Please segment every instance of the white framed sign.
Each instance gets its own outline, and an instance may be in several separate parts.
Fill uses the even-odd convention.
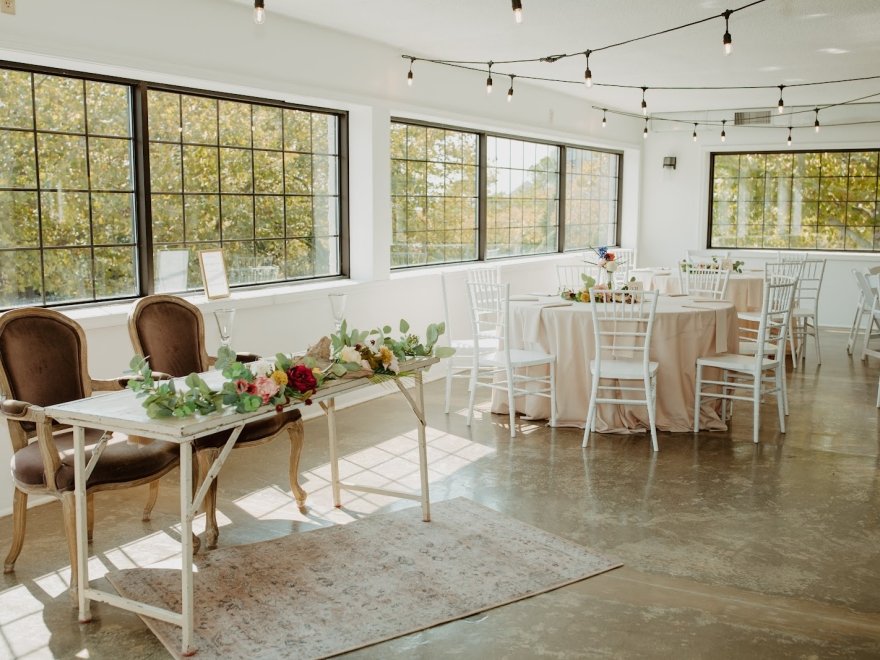
[[[230,291],[227,276],[224,258],[222,250],[218,249],[216,250],[204,250],[199,252],[199,259],[202,278],[207,298],[212,299],[225,298],[230,296]]]

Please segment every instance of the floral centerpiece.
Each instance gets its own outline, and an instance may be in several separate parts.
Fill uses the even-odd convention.
[[[597,255],[597,262],[587,262],[597,266],[606,273],[606,279],[608,288],[613,288],[613,273],[617,270],[618,264],[616,260],[616,255],[603,246],[598,248],[591,248]]]
[[[445,323],[429,324],[424,342],[416,335],[409,332],[409,323],[400,320],[400,338],[392,338],[390,326],[367,331],[349,330],[346,321],[342,322],[338,333],[322,339],[301,356],[294,357],[279,353],[272,359],[262,359],[248,363],[237,362],[235,350],[221,345],[215,366],[225,380],[220,390],[213,390],[198,374],[192,373],[184,379],[186,389],[176,387],[174,379],[160,378],[152,371],[146,358],[135,355],[130,364],[130,370],[136,374],[128,383],[128,387],[144,398],[143,406],[151,418],[172,417],[186,417],[196,414],[208,414],[230,406],[240,413],[255,411],[264,406],[273,405],[279,413],[292,401],[301,401],[310,406],[314,394],[329,381],[349,377],[369,377],[376,382],[407,375],[400,363],[416,357],[450,357],[454,352],[453,348],[436,346],[438,339],[445,331]]]
[[[740,260],[732,260],[729,258],[724,258],[719,262],[717,256],[712,256],[712,262],[693,262],[685,260],[681,260],[679,264],[680,269],[683,273],[690,269],[713,270],[721,269],[728,270],[741,274],[745,262]]]

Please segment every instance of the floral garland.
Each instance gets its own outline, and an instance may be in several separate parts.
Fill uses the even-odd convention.
[[[719,263],[717,256],[712,256],[712,262],[690,262],[686,260],[681,260],[679,264],[680,269],[683,273],[690,269],[711,270],[729,270],[737,273],[741,273],[745,262],[740,260],[732,260],[729,258],[725,258]]]
[[[234,407],[237,413],[253,412],[266,405],[274,405],[278,413],[292,401],[301,401],[308,405],[312,404],[312,397],[327,381],[350,377],[369,377],[376,382],[408,375],[400,370],[400,362],[416,357],[450,357],[454,352],[453,348],[436,346],[438,339],[445,331],[445,323],[431,324],[427,327],[425,343],[409,331],[408,321],[400,320],[401,338],[390,337],[391,328],[387,326],[369,331],[349,330],[346,321],[342,322],[339,333],[323,338],[303,356],[294,358],[280,353],[273,359],[262,359],[248,363],[237,362],[236,353],[229,347],[220,347],[215,367],[226,378],[220,391],[211,389],[197,373],[190,374],[184,381],[187,388],[178,390],[173,379],[157,378],[151,369],[147,358],[136,356],[130,361],[130,369],[135,375],[127,385],[145,400],[142,404],[150,418],[182,417],[215,412],[226,406]]]

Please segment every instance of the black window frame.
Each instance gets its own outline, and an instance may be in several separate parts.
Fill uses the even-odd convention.
[[[350,237],[349,220],[350,201],[349,178],[349,112],[344,110],[293,103],[279,99],[252,96],[184,86],[172,85],[150,80],[106,75],[76,70],[0,60],[0,68],[36,74],[65,77],[80,80],[129,86],[131,102],[132,171],[134,191],[135,232],[134,247],[138,261],[135,273],[137,292],[132,295],[109,297],[92,300],[80,300],[44,302],[41,307],[62,308],[85,307],[132,300],[155,292],[153,254],[151,194],[149,160],[148,91],[155,90],[268,106],[285,109],[320,113],[336,117],[338,148],[339,230],[338,243],[340,273],[262,283],[232,285],[233,290],[254,289],[308,282],[344,279],[350,275]],[[197,288],[166,293],[190,294],[201,289]],[[0,311],[14,308],[18,307],[0,307]]]
[[[589,248],[582,247],[566,248],[566,215],[567,149],[592,151],[617,155],[618,163],[617,190],[614,230],[616,244],[620,239],[623,202],[622,195],[623,187],[624,151],[580,145],[558,141],[551,141],[530,137],[414,119],[391,115],[389,126],[394,123],[471,133],[478,135],[478,222],[477,229],[478,239],[477,258],[473,260],[392,266],[391,272],[404,271],[417,268],[447,267],[462,264],[488,262],[504,259],[512,259],[525,258],[582,251]],[[487,257],[487,141],[489,137],[514,140],[545,145],[559,149],[558,211],[559,222],[556,249],[548,252],[492,257]]]

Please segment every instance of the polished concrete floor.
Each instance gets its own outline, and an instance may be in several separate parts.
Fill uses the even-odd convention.
[[[466,392],[459,380],[452,413],[444,416],[441,382],[427,386],[432,499],[466,497],[624,562],[624,568],[536,597],[349,654],[350,658],[531,657],[781,658],[880,657],[880,472],[878,468],[878,412],[874,405],[880,364],[872,360],[867,366],[844,353],[845,333],[823,332],[824,363],[819,367],[811,354],[804,369],[789,372],[791,407],[788,434],[780,435],[772,401],[763,406],[761,444],[751,443],[751,406],[738,404],[730,432],[660,435],[660,453],[652,453],[646,435],[593,435],[589,448],[581,449],[581,432],[522,421],[516,439],[509,438],[506,417],[489,415],[484,403],[472,429],[465,425]],[[26,546],[14,573],[0,581],[0,657],[162,658],[166,653],[139,618],[98,603],[93,623],[79,626],[64,587],[69,575],[58,504],[31,509]],[[353,519],[402,505],[376,496],[346,496],[343,510],[333,510],[329,493],[325,423],[318,419],[307,422],[302,481],[310,496],[308,512],[300,514],[290,499],[284,442],[234,453],[220,480],[221,546],[255,541]],[[349,408],[338,415],[347,475],[357,473],[361,481],[414,483],[414,424],[406,406],[395,396]],[[140,523],[138,512],[146,490],[98,496],[93,571],[143,564],[175,553],[176,482],[173,475],[163,490],[152,523]],[[0,518],[0,543],[5,554],[12,521]]]

